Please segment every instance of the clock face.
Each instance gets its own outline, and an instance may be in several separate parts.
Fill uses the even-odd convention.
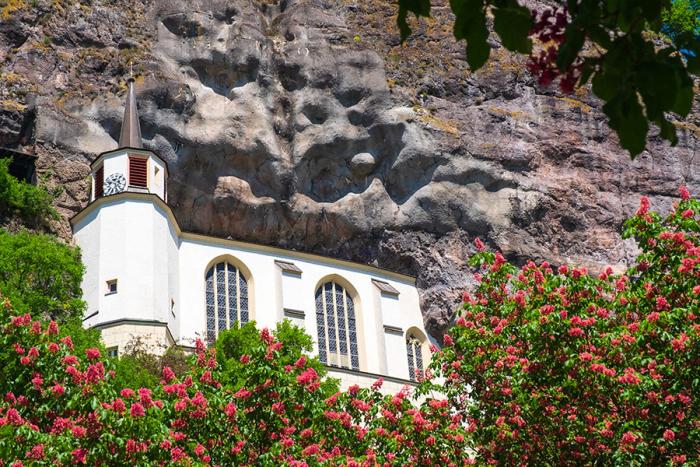
[[[110,195],[122,192],[126,187],[126,179],[123,174],[117,173],[111,175],[105,180],[104,185],[104,195]]]

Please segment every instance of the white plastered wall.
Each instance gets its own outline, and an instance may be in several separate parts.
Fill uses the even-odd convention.
[[[271,252],[257,246],[223,241],[217,239],[185,238],[180,243],[180,293],[182,310],[179,315],[181,339],[190,343],[198,337],[204,338],[206,331],[205,308],[205,274],[213,259],[224,258],[228,255],[246,266],[254,280],[253,288],[249,286],[249,295],[251,318],[261,327],[273,328],[282,315],[285,308],[305,312],[304,328],[317,341],[315,299],[315,293],[318,286],[328,280],[334,280],[352,285],[349,295],[353,296],[358,323],[358,342],[360,349],[360,370],[372,373],[387,374],[387,361],[397,362],[388,373],[404,379],[408,378],[407,360],[403,335],[392,341],[385,340],[384,323],[406,330],[410,327],[423,327],[415,285],[409,280],[401,280],[378,269],[370,271],[345,263],[322,257],[304,258],[288,254],[283,250]],[[399,297],[382,297],[371,279],[378,279],[389,283],[399,291]],[[301,275],[285,273],[275,264],[275,260],[291,262],[302,270]],[[385,316],[379,302],[388,302]],[[280,291],[274,289],[282,287],[280,300]]]
[[[171,300],[177,296],[178,277],[177,258],[177,235],[164,210],[149,200],[133,199],[107,199],[102,206],[74,225],[74,237],[83,252],[83,260],[86,266],[86,271],[82,285],[84,296],[88,304],[86,326],[98,326],[118,320],[153,321],[167,324],[171,332],[177,332],[176,319],[170,311]],[[107,283],[112,280],[117,280],[117,293],[109,293]]]

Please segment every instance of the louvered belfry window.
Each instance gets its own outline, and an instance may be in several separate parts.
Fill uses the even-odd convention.
[[[345,289],[335,282],[327,282],[316,291],[316,316],[318,336],[319,356],[322,363],[337,367],[359,370],[359,362],[357,338],[357,329],[353,301]]]
[[[422,376],[423,372],[422,343],[418,338],[412,335],[409,335],[406,340],[406,344],[410,381],[417,381]]]
[[[206,275],[206,306],[207,340],[210,345],[214,343],[219,332],[230,328],[236,320],[242,325],[249,321],[248,291],[246,279],[236,267],[227,262],[220,262],[210,268]]]
[[[95,199],[103,196],[104,178],[104,166],[100,166],[95,173],[95,190],[94,197]]]
[[[129,156],[129,185],[137,187],[147,188],[148,184],[147,165],[148,159],[134,156]]]

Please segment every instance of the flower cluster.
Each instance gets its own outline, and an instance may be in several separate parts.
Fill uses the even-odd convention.
[[[434,356],[431,369],[445,377],[444,388],[453,413],[465,414],[479,462],[507,464],[641,464],[658,465],[700,462],[700,222],[700,204],[682,187],[680,201],[665,219],[650,210],[649,199],[643,198],[637,214],[627,221],[624,236],[635,238],[641,249],[636,266],[618,274],[608,267],[595,276],[582,269],[529,262],[521,268],[499,261],[498,255],[484,250],[472,257],[472,266],[483,269],[477,291],[467,295],[460,315],[441,352]]]
[[[4,383],[10,390],[0,397],[0,465],[18,466],[39,464],[142,465],[162,464],[215,465],[267,464],[272,465],[304,465],[321,463],[354,465],[395,464],[460,464],[467,455],[467,438],[462,416],[451,413],[447,401],[424,398],[421,405],[410,398],[408,389],[388,397],[379,392],[381,382],[366,390],[355,387],[340,393],[337,382],[323,379],[323,366],[269,330],[256,331],[252,323],[236,332],[251,334],[243,356],[229,356],[223,345],[207,348],[199,341],[188,372],[179,376],[169,368],[164,368],[160,385],[136,390],[117,388],[113,362],[105,359],[97,347],[77,352],[70,336],[59,337],[58,324],[36,321],[28,314],[17,315],[6,299],[0,311],[0,347],[10,349],[10,361],[2,361],[13,373]],[[230,339],[232,330],[221,334]]]

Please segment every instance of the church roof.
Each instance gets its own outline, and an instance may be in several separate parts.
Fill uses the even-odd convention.
[[[133,78],[129,78],[128,83],[128,91],[127,98],[119,142],[119,148],[143,148],[142,138],[137,107]]]

